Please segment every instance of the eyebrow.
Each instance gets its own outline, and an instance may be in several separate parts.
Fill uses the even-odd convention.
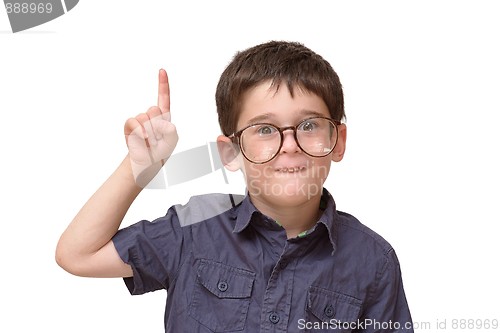
[[[265,122],[269,122],[275,118],[275,115],[272,113],[265,113],[252,118],[248,121],[249,126],[250,125]],[[325,115],[317,111],[312,110],[302,109],[300,112],[301,120],[311,117],[325,117]]]

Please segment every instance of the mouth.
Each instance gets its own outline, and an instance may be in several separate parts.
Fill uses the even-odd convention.
[[[294,167],[279,167],[275,168],[275,172],[284,173],[296,173],[304,170],[307,168],[304,166],[296,166]]]

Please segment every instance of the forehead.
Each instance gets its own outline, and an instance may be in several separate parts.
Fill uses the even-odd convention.
[[[240,113],[237,123],[237,128],[241,128],[250,124],[260,122],[267,122],[282,126],[293,125],[307,117],[316,116],[330,117],[328,108],[323,99],[317,95],[304,89],[299,86],[295,86],[291,92],[285,84],[273,85],[271,81],[266,81],[250,89],[243,95]]]

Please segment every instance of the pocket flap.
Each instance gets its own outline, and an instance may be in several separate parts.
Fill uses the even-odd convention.
[[[202,259],[198,267],[197,276],[198,280],[206,289],[219,298],[247,298],[251,296],[251,294],[255,277],[255,273],[242,269],[215,262]]]
[[[351,296],[321,288],[312,286],[309,290],[308,295],[307,307],[312,314],[323,322],[327,322],[333,319],[339,322],[354,322],[359,318],[362,302],[358,299]]]

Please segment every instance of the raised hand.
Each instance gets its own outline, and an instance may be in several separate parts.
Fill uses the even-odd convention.
[[[162,166],[172,153],[178,140],[178,136],[175,126],[170,122],[171,118],[170,109],[170,94],[168,78],[166,70],[160,69],[158,79],[158,99],[157,106],[152,106],[147,111],[127,120],[124,127],[124,131],[134,178],[139,186],[145,187],[161,168]]]

